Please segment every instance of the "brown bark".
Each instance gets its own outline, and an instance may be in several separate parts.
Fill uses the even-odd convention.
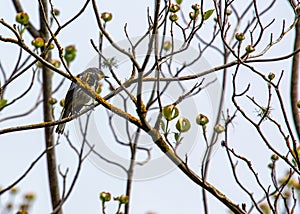
[[[52,204],[53,210],[59,205],[60,201],[59,186],[57,172],[56,158],[55,151],[55,146],[54,148],[55,143],[53,135],[53,127],[45,127],[45,144],[46,148],[53,148],[47,151],[47,155],[48,179],[51,197]],[[48,103],[48,99],[52,97],[52,83],[51,72],[48,68],[44,66],[42,74],[43,84],[43,108],[44,112],[43,113],[45,122],[53,121],[53,111],[52,106]],[[45,41],[49,41],[49,35],[45,21],[44,16],[46,17],[46,20],[48,20],[48,5],[47,0],[42,0],[40,7],[40,35]],[[49,52],[45,57],[48,62],[51,58],[51,53]],[[60,214],[62,213],[62,209],[58,209],[55,213]]]
[[[290,93],[292,110],[293,118],[298,137],[298,140],[300,140],[300,118],[299,109],[297,108],[298,94],[298,84],[299,74],[300,68],[299,67],[300,53],[299,52],[293,56],[292,64],[291,77],[291,86]],[[295,34],[294,47],[294,51],[299,50],[300,48],[300,22],[299,17],[300,13],[300,9],[298,9],[297,12],[298,20],[295,26]]]

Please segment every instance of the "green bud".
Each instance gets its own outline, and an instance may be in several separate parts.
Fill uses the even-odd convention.
[[[170,21],[175,22],[179,19],[178,18],[177,14],[173,13],[172,12],[169,16]]]
[[[64,57],[67,62],[68,63],[72,62],[72,60],[73,62],[76,56],[76,53],[77,51],[74,45],[70,45],[65,48],[65,52]]]
[[[266,213],[270,213],[270,208],[268,204],[267,203],[263,203],[259,205],[259,206],[262,211],[262,212],[268,214]]]
[[[115,198],[115,200],[117,200],[122,204],[127,204],[129,201],[129,197],[125,195],[121,195],[121,196]]]
[[[273,169],[274,169],[274,163],[269,163],[268,166],[268,168]]]
[[[189,16],[191,20],[196,20],[198,16],[198,15],[193,12],[191,12],[190,11]]]
[[[12,194],[15,194],[19,192],[19,189],[16,187],[12,187],[10,190],[11,195]]]
[[[177,117],[179,115],[179,111],[177,107],[174,105],[167,105],[169,106],[165,106],[162,111],[162,114],[164,118],[168,121],[170,121]]]
[[[209,121],[208,117],[202,114],[198,114],[200,115],[197,115],[196,120],[196,122],[198,125],[205,126]]]
[[[296,157],[296,154],[297,153],[298,156],[300,156],[300,147],[299,145],[296,149],[296,152],[294,150],[291,151],[293,152],[291,152],[294,158]]]
[[[103,12],[101,15],[101,19],[105,22],[108,22],[112,20],[112,13],[107,12]]]
[[[241,42],[241,41],[245,39],[245,37],[243,33],[236,33],[235,36],[236,39]]]
[[[29,204],[28,203],[24,203],[20,205],[20,210],[27,211],[29,208]]]
[[[299,192],[300,188],[300,182],[298,181],[297,180],[294,184],[294,186]]]
[[[275,74],[271,72],[270,72],[268,76],[268,78],[270,81],[274,79],[275,78]]]
[[[297,103],[297,107],[300,108],[300,100],[298,100]]]
[[[17,14],[16,17],[16,22],[17,22],[23,25],[27,25],[29,22],[29,15],[25,12],[21,12]]]
[[[172,43],[169,41],[165,41],[163,45],[163,49],[166,51],[170,51],[172,47]]]
[[[6,205],[6,209],[8,210],[12,210],[14,208],[14,204],[12,202],[8,202]]]
[[[286,198],[290,198],[292,194],[291,191],[287,190],[286,189],[283,193],[283,197]]]
[[[225,129],[222,125],[218,124],[217,125],[216,124],[214,128],[215,132],[217,132],[219,134],[225,131]]]
[[[182,118],[179,118],[176,124],[176,129],[180,132],[187,132],[190,128],[191,125],[190,124],[189,120],[186,118],[180,117]]]
[[[60,61],[55,59],[51,59],[50,63],[55,67],[58,68],[60,67],[61,63]]]
[[[107,202],[111,200],[111,194],[108,192],[101,192],[99,196],[100,200],[104,202]]]
[[[16,214],[28,214],[28,211],[26,210],[25,210],[22,209],[18,210]]]
[[[60,11],[58,9],[54,9],[53,12],[53,13],[55,16],[59,16],[60,15]]]
[[[73,53],[77,51],[74,45],[70,45],[65,48],[65,53],[68,54]]]
[[[36,197],[34,193],[26,193],[24,196],[24,198],[28,201],[33,201],[35,198]]]
[[[274,154],[271,156],[271,160],[273,161],[277,161],[279,159],[278,155]]]
[[[102,92],[102,84],[98,84],[97,88],[96,89],[96,93],[99,94]]]
[[[285,176],[280,178],[279,180],[278,180],[280,184],[283,184],[287,182],[288,180],[289,178],[290,180],[289,172],[287,172]]]
[[[173,13],[175,13],[179,11],[180,10],[180,6],[177,4],[171,4],[169,8],[169,11]]]
[[[51,43],[48,48],[50,49],[48,50],[50,50],[54,49],[54,45],[55,44]]]
[[[196,12],[200,10],[200,6],[197,4],[195,4],[190,7]]]
[[[247,53],[250,53],[255,51],[255,48],[251,45],[247,45],[245,49]]]
[[[34,41],[33,39],[31,43],[34,47],[39,48],[43,47],[45,44],[44,39],[40,37],[35,38]]]
[[[62,99],[60,102],[60,106],[63,107],[65,106],[65,99]]]
[[[176,0],[177,5],[178,4],[181,4],[183,0]]]
[[[226,11],[226,15],[228,15],[228,16],[232,14],[232,10],[228,9]]]
[[[43,65],[39,60],[36,64],[38,68],[42,68],[43,66]]]
[[[51,105],[53,105],[57,103],[57,99],[52,97],[48,99],[48,103]]]

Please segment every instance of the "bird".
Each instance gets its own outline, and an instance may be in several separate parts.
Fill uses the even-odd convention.
[[[69,88],[65,97],[65,103],[60,116],[59,120],[61,120],[70,116],[78,112],[92,100],[92,97],[83,90],[77,83],[73,82],[72,82]],[[100,69],[93,67],[87,69],[81,73],[76,76],[79,78],[84,82],[87,83],[90,87],[96,91],[98,86],[99,86],[99,82],[104,76],[103,72]],[[59,134],[63,134],[66,123],[62,123],[57,126],[55,132]]]

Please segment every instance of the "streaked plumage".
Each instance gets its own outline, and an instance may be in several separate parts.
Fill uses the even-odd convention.
[[[61,113],[60,120],[79,112],[82,108],[90,102],[92,98],[79,87],[76,83],[72,82],[69,88],[65,98],[65,102],[64,107]],[[90,87],[96,90],[98,86],[99,82],[103,77],[103,72],[97,68],[88,68],[88,69],[81,73],[76,76],[81,79],[84,82],[88,83]],[[63,133],[65,127],[65,123],[61,124],[59,124],[56,129],[56,133],[61,134]]]

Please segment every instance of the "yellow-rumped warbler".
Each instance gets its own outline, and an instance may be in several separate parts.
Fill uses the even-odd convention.
[[[59,120],[63,119],[72,115],[79,112],[82,108],[92,100],[92,97],[85,92],[84,91],[79,85],[73,82],[72,82],[65,97],[65,103]],[[99,84],[99,80],[101,80],[104,76],[103,72],[100,69],[96,68],[88,68],[83,72],[77,75],[77,77],[81,79],[84,82],[88,83],[90,87],[96,90]],[[58,125],[56,129],[56,133],[61,134],[65,131],[64,130],[66,124],[64,123],[63,123]]]

